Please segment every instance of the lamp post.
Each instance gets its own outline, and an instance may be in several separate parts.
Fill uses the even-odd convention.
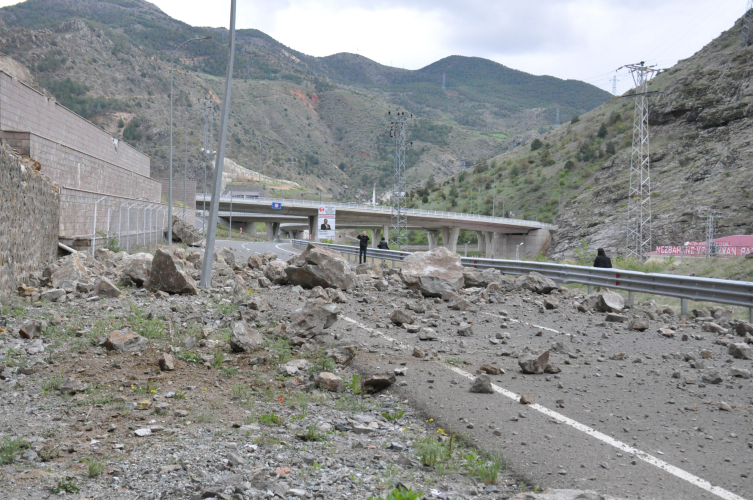
[[[175,56],[179,48],[190,41],[212,39],[208,36],[206,37],[195,37],[185,41],[178,45],[174,50],[171,60],[170,75],[171,79],[170,86],[170,143],[169,166],[169,190],[168,213],[168,244],[172,246],[172,223],[173,201],[173,96],[174,92],[173,83],[173,69]]]

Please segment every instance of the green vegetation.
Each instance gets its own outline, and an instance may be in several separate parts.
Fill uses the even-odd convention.
[[[326,440],[326,435],[325,435],[316,431],[316,423],[311,423],[307,428],[305,433],[299,436],[300,439],[307,442],[320,442]]]
[[[389,413],[383,412],[382,415],[384,418],[391,422],[394,422],[398,420],[404,415],[404,411],[396,411],[393,413]]]
[[[202,363],[203,361],[200,355],[189,351],[180,351],[176,354],[178,358],[184,361],[194,363]]]
[[[273,413],[268,413],[270,414],[265,414],[259,417],[259,422],[265,425],[270,426],[277,426],[283,424],[283,419]]]
[[[362,392],[361,378],[358,374],[353,374],[351,380],[345,380],[344,383],[345,387],[354,395],[357,396],[361,394]]]
[[[101,97],[94,97],[88,96],[89,89],[86,85],[74,81],[70,78],[66,78],[61,80],[52,80],[44,84],[48,89],[56,98],[60,103],[75,113],[87,119],[103,113],[115,110],[123,109],[123,105],[118,100]],[[49,71],[56,71],[57,69]]]
[[[70,494],[78,493],[80,490],[74,477],[61,478],[63,479],[58,480],[56,484],[50,487],[50,489],[53,493],[58,494],[62,492]]]
[[[14,463],[21,449],[30,447],[27,442],[20,439],[13,439],[9,437],[5,437],[0,443],[0,465],[8,465]]]
[[[369,497],[369,500],[417,500],[423,497],[423,493],[419,492],[414,492],[412,488],[407,490],[403,488],[396,488],[385,497]]]
[[[93,478],[98,476],[102,474],[106,467],[105,463],[99,460],[89,457],[81,459],[83,460],[81,461],[87,464],[87,469],[88,477]]]

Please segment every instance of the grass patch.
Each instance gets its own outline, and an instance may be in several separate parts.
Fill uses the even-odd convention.
[[[231,389],[231,393],[234,398],[239,399],[248,399],[248,395],[249,393],[248,389],[245,385],[241,384],[236,384]]]
[[[283,419],[273,413],[271,413],[260,416],[258,421],[265,425],[270,426],[277,426],[283,424]]]
[[[220,368],[223,365],[224,361],[224,354],[221,349],[215,349],[212,362],[212,366],[216,368]]]
[[[192,363],[202,363],[203,361],[200,355],[189,351],[180,351],[176,354],[178,358],[184,361]]]
[[[326,435],[322,433],[317,432],[316,427],[316,423],[311,423],[307,428],[305,433],[298,436],[298,438],[306,442],[321,442],[326,440]]]
[[[407,490],[403,488],[396,488],[385,497],[369,497],[368,500],[417,500],[423,497],[423,493],[417,491],[413,491],[412,488]]]
[[[70,494],[78,493],[80,490],[77,484],[76,479],[71,477],[58,480],[56,484],[50,487],[51,491],[56,494],[63,492]]]
[[[360,395],[362,392],[361,378],[358,374],[353,374],[351,380],[344,381],[345,387],[350,390],[351,393],[356,396]]]
[[[292,359],[292,355],[290,351],[290,345],[288,340],[277,338],[275,339],[267,341],[267,345],[268,349],[272,352],[277,359],[279,363],[284,364]]]
[[[477,477],[480,481],[487,485],[496,484],[499,472],[504,469],[504,464],[502,458],[495,454],[482,458],[473,450],[463,456],[466,470],[473,476]]]
[[[0,443],[0,465],[8,465],[14,463],[19,453],[22,448],[28,448],[29,444],[27,442],[20,439],[13,439],[6,437]]]
[[[83,462],[87,464],[87,473],[89,478],[94,478],[100,475],[104,472],[106,466],[104,462],[90,457],[82,459],[82,463]]]
[[[139,307],[134,304],[130,304],[130,310],[132,315],[131,320],[131,328],[139,334],[149,339],[161,339],[167,332],[163,321],[157,318],[151,313],[145,314]]]
[[[47,396],[51,392],[58,389],[64,381],[63,373],[61,371],[61,375],[59,376],[52,377],[44,381],[41,386],[44,395]]]
[[[390,422],[394,422],[398,420],[403,416],[404,416],[404,412],[402,411],[397,411],[393,413],[389,413],[385,412],[381,415]]]
[[[319,373],[324,372],[335,373],[337,369],[336,364],[332,358],[319,358],[312,363],[308,370],[309,373],[315,375]]]

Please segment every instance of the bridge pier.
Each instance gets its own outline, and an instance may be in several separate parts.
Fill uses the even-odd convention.
[[[491,259],[495,258],[495,255],[499,258],[499,254],[495,254],[495,251],[499,243],[499,239],[500,233],[492,232],[485,232],[485,238],[486,244],[485,253],[485,257]]]
[[[429,246],[429,250],[432,250],[438,247],[439,233],[439,231],[433,230],[427,230],[427,237]]]
[[[457,252],[457,242],[460,230],[460,227],[443,227],[441,229],[443,241],[443,246],[452,252]]]
[[[266,229],[267,241],[274,241],[278,237],[279,233],[280,223],[272,222],[265,222]]]
[[[487,251],[488,243],[487,237],[487,233],[483,231],[476,231],[478,245],[477,246],[477,251],[482,253]]]
[[[313,216],[308,216],[309,236],[311,241],[318,242],[318,224],[317,226],[318,218],[318,214]]]
[[[382,229],[380,226],[379,228],[375,228],[371,230],[372,236],[372,248],[377,248],[379,242],[382,235]]]

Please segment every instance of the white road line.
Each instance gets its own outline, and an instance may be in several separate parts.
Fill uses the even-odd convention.
[[[641,460],[713,494],[725,500],[746,500],[746,499],[729,491],[714,485],[707,481],[644,452],[565,416],[538,404],[532,404],[528,407],[614,447],[632,455]],[[375,332],[384,339],[403,345],[407,345],[401,342],[346,316],[340,316],[346,321],[356,325],[369,332]],[[517,402],[521,398],[518,394],[496,385],[492,384],[494,391]],[[471,380],[475,379],[475,376],[456,367],[439,364],[439,365]],[[547,328],[547,330],[556,332],[558,331]],[[520,322],[520,321],[511,319],[511,321]],[[538,328],[545,328],[539,326],[533,325]],[[486,313],[493,316],[498,316]]]
[[[292,252],[292,251],[280,248],[280,245],[277,245],[274,247],[284,252],[286,252],[291,254],[295,254],[295,252]]]

